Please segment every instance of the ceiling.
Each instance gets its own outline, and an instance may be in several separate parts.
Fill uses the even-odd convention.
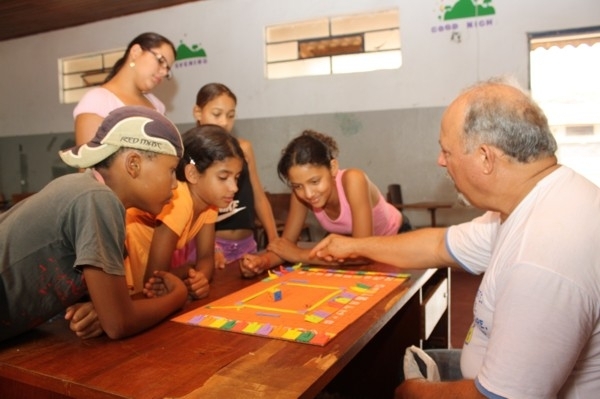
[[[0,41],[51,31],[117,17],[191,2],[195,0],[0,0]]]

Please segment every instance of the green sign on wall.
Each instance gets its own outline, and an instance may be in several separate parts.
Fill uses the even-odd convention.
[[[445,21],[465,18],[469,18],[494,15],[495,13],[495,9],[492,5],[492,0],[458,0],[452,5],[446,5],[442,7],[442,13],[439,18]]]

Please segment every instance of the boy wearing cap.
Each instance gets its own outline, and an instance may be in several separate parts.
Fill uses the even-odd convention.
[[[55,179],[40,191],[0,215],[0,341],[18,335],[50,319],[89,294],[100,325],[78,334],[84,338],[97,335],[103,330],[110,338],[119,339],[139,332],[157,323],[182,306],[187,298],[187,289],[180,279],[170,273],[159,273],[155,279],[161,284],[159,297],[134,300],[130,298],[124,271],[125,208],[135,207],[156,215],[170,199],[176,184],[174,172],[184,149],[178,129],[162,114],[144,107],[126,106],[115,110],[106,117],[94,137],[89,143],[61,152],[60,156],[68,165],[78,168],[94,167],[84,173],[74,173]]]

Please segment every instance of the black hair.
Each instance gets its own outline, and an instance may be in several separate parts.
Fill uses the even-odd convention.
[[[330,136],[311,130],[305,130],[299,136],[295,138],[283,149],[282,154],[277,166],[278,176],[283,182],[287,181],[290,168],[296,165],[304,165],[308,164],[318,166],[324,166],[330,169],[332,160],[337,158],[339,152],[336,141]]]
[[[209,102],[222,94],[226,94],[233,99],[235,104],[237,104],[237,99],[235,95],[228,87],[223,84],[219,83],[210,83],[201,87],[197,94],[196,99],[196,105],[202,108]]]
[[[103,82],[105,83],[112,79],[121,69],[129,56],[132,47],[137,44],[144,50],[148,50],[156,48],[166,43],[170,46],[176,56],[176,48],[170,40],[159,34],[152,32],[147,32],[139,35],[130,42],[123,56],[116,61],[112,69]]]
[[[179,181],[186,181],[185,174],[185,166],[189,164],[194,164],[197,170],[202,173],[216,161],[222,161],[227,158],[234,157],[244,160],[244,154],[237,139],[223,128],[216,125],[207,124],[195,127],[185,132],[182,136],[184,147],[184,155],[180,160],[176,170],[176,176]]]

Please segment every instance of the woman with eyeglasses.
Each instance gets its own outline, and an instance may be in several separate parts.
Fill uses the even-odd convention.
[[[110,111],[125,105],[140,105],[154,109],[164,115],[166,106],[150,92],[165,79],[170,79],[172,74],[171,69],[176,59],[176,49],[171,41],[159,34],[151,32],[147,32],[139,35],[129,43],[124,55],[115,64],[103,84],[88,91],[76,106],[73,113],[75,121],[75,140],[77,145],[88,142],[95,134],[102,121]]]

